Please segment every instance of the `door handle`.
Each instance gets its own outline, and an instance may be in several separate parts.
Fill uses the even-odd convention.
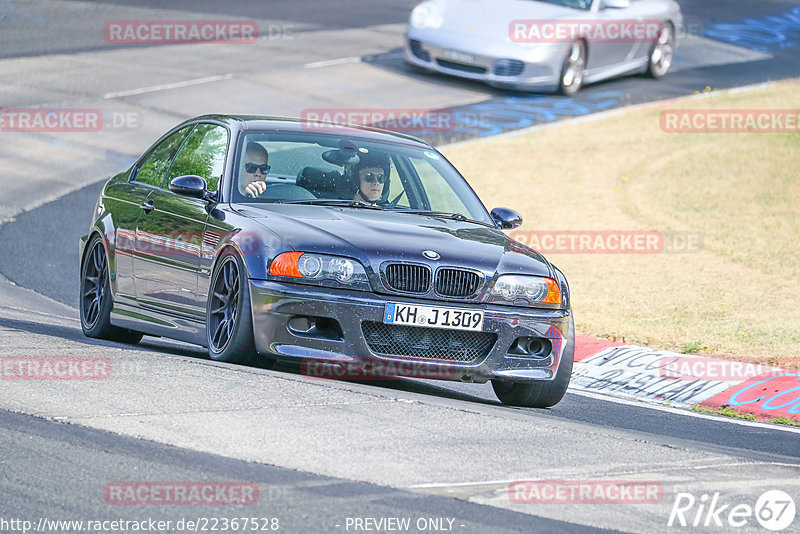
[[[153,202],[150,200],[145,200],[140,205],[140,207],[147,215],[155,209]]]

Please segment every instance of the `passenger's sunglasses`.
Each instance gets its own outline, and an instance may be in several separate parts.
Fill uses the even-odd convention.
[[[386,178],[384,174],[380,174],[369,172],[368,173],[364,173],[360,175],[362,180],[371,183],[377,183],[381,184],[385,183]]]
[[[249,173],[254,174],[259,169],[264,175],[268,174],[271,167],[270,165],[264,164],[260,165],[252,163],[245,163],[245,171]]]

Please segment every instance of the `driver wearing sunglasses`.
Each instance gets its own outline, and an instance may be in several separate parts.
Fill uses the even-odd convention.
[[[260,196],[266,189],[267,185],[265,180],[270,168],[268,164],[268,152],[263,146],[254,142],[252,142],[247,145],[244,158],[244,166],[239,186],[240,192],[244,195],[253,198]]]
[[[388,182],[388,172],[389,168],[388,161],[381,157],[362,157],[362,161],[353,170],[354,178],[358,180],[357,189],[353,200],[364,202],[371,204],[376,204],[382,197],[384,192],[385,186]]]

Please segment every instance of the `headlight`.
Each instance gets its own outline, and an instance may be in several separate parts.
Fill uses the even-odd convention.
[[[488,302],[502,304],[521,306],[536,306],[542,304],[554,305],[558,306],[562,305],[562,295],[557,281],[551,278],[519,275],[500,275],[488,295]]]
[[[443,24],[443,16],[438,7],[432,2],[423,2],[413,9],[410,16],[409,23],[411,27],[421,29],[426,28],[439,29]]]
[[[293,281],[331,287],[345,286],[349,288],[370,291],[371,289],[366,273],[363,267],[358,261],[348,258],[336,256],[299,252],[288,252],[277,255],[271,263],[269,269],[270,274],[276,276],[294,278]]]

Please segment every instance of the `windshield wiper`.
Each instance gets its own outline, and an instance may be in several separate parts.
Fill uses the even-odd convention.
[[[478,224],[494,228],[496,225],[472,219],[467,217],[461,213],[457,213],[441,211],[414,209],[401,209],[399,210],[391,210],[394,212],[424,215],[436,218],[448,219]]]
[[[302,200],[281,200],[275,201],[275,203],[290,204],[313,205],[334,206],[369,209],[383,210],[384,208],[380,206],[366,203],[361,201],[337,199],[306,199]]]

